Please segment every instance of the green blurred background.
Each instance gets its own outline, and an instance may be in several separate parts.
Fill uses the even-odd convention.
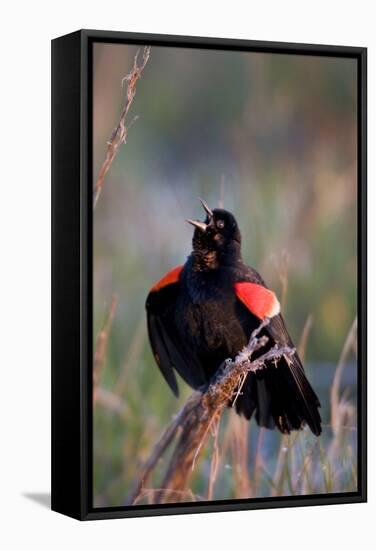
[[[322,401],[324,422],[329,422],[329,396],[334,370],[356,312],[357,260],[357,72],[355,59],[152,47],[150,59],[138,84],[130,116],[139,115],[111,167],[94,214],[94,337],[100,332],[113,294],[118,300],[100,380],[101,393],[94,410],[94,497],[96,506],[123,504],[141,462],[148,456],[156,439],[191,391],[180,380],[181,398],[176,400],[159,373],[147,341],[144,305],[149,288],[169,269],[184,262],[191,249],[192,227],[183,222],[186,217],[203,218],[197,196],[203,197],[213,209],[223,199],[225,207],[235,214],[243,234],[243,254],[245,261],[257,269],[282,300],[286,322],[293,339],[298,343],[308,316],[314,320],[307,344],[305,367]],[[94,179],[104,159],[107,141],[118,120],[125,94],[120,81],[130,71],[137,48],[124,45],[94,44],[93,125]],[[354,403],[356,390],[356,362],[352,356],[344,374],[343,384]],[[266,460],[274,466],[278,432],[267,432],[264,443]],[[229,498],[234,495],[224,467],[216,488],[218,498]],[[205,463],[194,484],[199,494],[205,483]],[[348,441],[354,455],[355,439]]]

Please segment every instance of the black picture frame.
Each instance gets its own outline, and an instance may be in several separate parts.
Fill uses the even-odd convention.
[[[358,47],[288,43],[130,33],[89,30],[82,30],[52,40],[52,510],[83,520],[222,511],[365,502],[367,497],[367,362],[366,352],[367,315],[366,194],[367,164],[367,49]],[[92,264],[93,260],[92,239],[92,116],[92,42],[100,42],[261,52],[343,57],[357,59],[358,77],[358,317],[359,328],[358,355],[358,492],[351,493],[251,499],[224,501],[133,506],[127,507],[93,508],[92,489],[92,382],[93,339],[92,334]]]

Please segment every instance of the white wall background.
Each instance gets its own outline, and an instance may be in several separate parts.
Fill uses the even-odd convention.
[[[0,112],[1,163],[0,176],[1,333],[0,456],[0,546],[8,549],[28,547],[49,548],[170,548],[189,549],[210,547],[218,549],[246,548],[311,549],[336,547],[345,550],[357,546],[374,547],[376,508],[375,351],[369,349],[369,500],[368,504],[110,521],[83,524],[51,512],[24,495],[30,493],[49,493],[50,475],[50,128],[50,39],[80,28],[91,28],[253,39],[353,45],[369,47],[369,281],[369,311],[376,311],[374,286],[376,221],[373,216],[376,138],[375,104],[376,92],[376,45],[375,20],[371,1],[347,2],[336,0],[242,2],[238,0],[224,3],[191,0],[183,4],[169,0],[131,2],[123,0],[79,2],[70,0],[52,2],[35,1],[7,2],[2,5]],[[371,315],[369,332],[371,343],[376,323]]]

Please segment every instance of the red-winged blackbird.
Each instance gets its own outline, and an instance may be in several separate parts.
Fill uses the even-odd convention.
[[[193,249],[185,264],[172,270],[153,286],[147,298],[146,304],[149,338],[155,358],[164,377],[174,393],[178,396],[178,388],[174,368],[193,389],[201,389],[207,385],[213,375],[227,358],[234,358],[248,342],[251,333],[266,316],[271,320],[261,333],[269,338],[268,344],[258,353],[263,353],[276,343],[293,347],[280,312],[280,305],[274,292],[268,289],[260,275],[252,268],[244,265],[241,254],[241,235],[236,220],[230,212],[222,209],[211,209],[201,200],[207,215],[205,221],[186,220],[195,227],[192,244]],[[250,419],[254,412],[258,424],[267,428],[277,428],[284,433],[299,429],[307,424],[315,435],[321,434],[320,403],[305,375],[299,356],[296,352],[289,361],[283,358],[254,373],[249,373],[235,404],[237,412]]]

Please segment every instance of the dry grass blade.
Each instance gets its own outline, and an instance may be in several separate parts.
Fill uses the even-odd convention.
[[[224,174],[222,174],[220,184],[220,195],[218,203],[218,208],[224,208],[225,200],[224,201],[225,193],[225,179]]]
[[[117,395],[110,391],[98,386],[95,393],[96,398],[96,402],[109,411],[118,415],[123,418],[127,416],[128,412],[128,408],[121,398]]]
[[[288,440],[289,436],[286,434],[282,434],[278,454],[276,466],[273,478],[273,485],[271,491],[271,496],[278,496],[282,494],[283,484],[283,475],[286,467],[286,463],[287,459],[286,451],[288,447]]]
[[[162,493],[165,494],[167,493],[174,497],[176,494],[179,499],[183,499],[186,501],[190,501],[195,502],[201,500],[199,496],[194,494],[191,490],[181,491],[166,491],[163,489],[153,489],[145,489],[141,491],[141,492],[135,500],[133,504],[138,504],[144,497],[148,498],[149,504],[153,504],[154,501],[157,495]]]
[[[264,467],[264,463],[262,455],[262,451],[265,432],[265,428],[261,427],[260,426],[257,439],[256,450],[254,460],[253,484],[252,490],[256,496],[258,494],[261,482],[262,472]]]
[[[142,467],[138,478],[135,483],[133,488],[124,505],[132,505],[140,496],[141,492],[146,490],[145,486],[154,468],[161,457],[173,440],[178,430],[191,410],[199,400],[200,394],[195,391],[190,397],[185,404],[166,429],[156,444],[149,458]]]
[[[131,366],[137,364],[137,363],[142,352],[147,333],[146,332],[146,324],[143,318],[141,318],[136,328],[129,347],[127,354],[120,371],[118,378],[113,387],[113,392],[119,396],[123,395],[127,385],[128,377],[130,373]]]
[[[99,171],[98,177],[94,187],[94,195],[93,204],[95,208],[104,184],[105,177],[113,161],[117,154],[121,144],[126,143],[127,134],[129,129],[137,117],[132,120],[127,126],[126,119],[136,93],[136,86],[149,59],[151,50],[150,46],[146,46],[143,51],[142,60],[139,66],[138,62],[139,50],[134,59],[134,63],[130,72],[122,81],[122,86],[126,81],[127,85],[125,103],[120,115],[119,121],[117,125],[113,130],[110,138],[107,144],[107,152],[106,157]]]
[[[244,418],[236,414],[232,414],[228,426],[230,448],[234,485],[234,495],[238,498],[248,498],[253,496],[249,475],[248,465],[249,429],[249,422]]]
[[[218,441],[219,435],[220,417],[219,414],[217,420],[213,422],[212,426],[213,444],[212,456],[211,463],[209,479],[208,483],[207,500],[212,500],[213,498],[214,485],[217,477],[219,462],[219,450]]]
[[[340,386],[343,372],[348,355],[353,349],[353,342],[356,341],[357,329],[357,318],[355,318],[347,336],[346,340],[344,344],[334,377],[331,389],[331,422],[332,428],[335,433],[339,430],[341,422],[340,421],[342,415],[340,413],[341,400],[340,391]]]
[[[279,275],[281,286],[281,294],[280,298],[281,310],[285,311],[286,307],[288,290],[288,277],[289,261],[290,257],[288,252],[284,249],[281,254],[279,261]]]
[[[298,353],[301,360],[302,361],[304,361],[305,357],[308,339],[310,333],[313,325],[313,318],[312,314],[309,314],[304,325],[303,329],[298,346],[297,347]]]
[[[97,334],[94,356],[93,369],[93,401],[95,404],[97,397],[97,390],[100,380],[100,376],[104,363],[106,354],[109,335],[111,328],[117,305],[117,300],[116,296],[113,296],[109,307],[107,317],[100,332]]]

